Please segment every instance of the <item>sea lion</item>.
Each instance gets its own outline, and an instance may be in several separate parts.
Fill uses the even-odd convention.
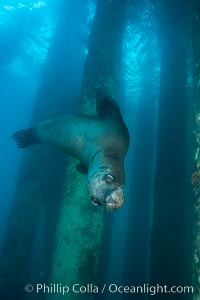
[[[19,148],[24,148],[36,144],[54,144],[63,150],[68,154],[78,159],[80,163],[77,166],[77,170],[82,173],[87,174],[87,189],[93,204],[99,206],[105,206],[108,210],[113,210],[122,206],[124,199],[124,185],[125,181],[124,168],[124,160],[129,144],[129,132],[122,118],[119,108],[113,100],[109,97],[103,97],[96,100],[97,113],[96,117],[77,114],[69,114],[58,117],[58,118],[45,121],[34,127],[15,132],[13,136]]]

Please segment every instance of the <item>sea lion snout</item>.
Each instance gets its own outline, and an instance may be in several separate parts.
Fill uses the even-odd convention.
[[[121,187],[117,187],[119,188],[114,189],[111,194],[107,195],[105,199],[105,205],[108,210],[113,210],[118,208],[122,206],[124,202],[124,195],[123,188]]]
[[[108,210],[113,210],[118,208],[123,204],[118,205],[120,204],[116,201],[118,200],[113,199],[112,195],[108,195],[110,196],[106,197],[105,201],[105,205]],[[124,202],[123,200],[122,204]]]
[[[122,206],[124,202],[124,190],[122,184],[120,187],[119,185],[116,181],[112,180],[113,176],[109,174],[106,175],[101,173],[98,173],[91,177],[88,181],[87,188],[93,205],[100,206],[104,206],[109,210],[114,210]]]
[[[124,198],[123,191],[119,191],[119,188],[116,189],[111,192],[113,193],[107,194],[105,195],[103,199],[104,200],[101,200],[97,198],[92,197],[92,203],[97,206],[104,206],[109,210],[114,210],[122,206],[124,202]]]

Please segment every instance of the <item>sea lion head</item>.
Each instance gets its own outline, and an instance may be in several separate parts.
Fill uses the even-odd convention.
[[[87,188],[93,204],[99,206],[105,206],[109,210],[114,210],[122,206],[124,202],[124,174],[123,165],[114,165],[114,167],[110,164],[109,166],[100,168],[92,172],[91,171],[88,173],[87,184]]]

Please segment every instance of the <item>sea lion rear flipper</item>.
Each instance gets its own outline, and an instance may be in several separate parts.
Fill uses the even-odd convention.
[[[29,129],[18,130],[20,131],[15,132],[12,136],[16,143],[19,148],[25,148],[29,146],[33,145],[37,143],[37,140],[34,134],[34,132],[32,128],[27,128]]]
[[[87,175],[88,171],[88,170],[80,161],[76,166],[77,171],[82,174]]]
[[[108,117],[115,116],[119,116],[121,117],[120,109],[116,102],[110,97],[105,95],[101,89],[96,89],[96,108],[97,116],[100,118],[104,118],[108,116]]]

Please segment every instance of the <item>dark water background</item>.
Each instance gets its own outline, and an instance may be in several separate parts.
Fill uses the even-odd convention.
[[[128,1],[129,7],[123,45],[119,103],[123,117],[130,131],[131,143],[126,159],[126,203],[113,215],[106,215],[104,220],[109,230],[105,233],[100,258],[100,266],[98,279],[100,283],[109,282],[127,285],[161,281],[163,283],[172,277],[174,284],[191,284],[192,204],[192,188],[190,184],[190,175],[193,169],[192,162],[192,51],[191,43],[192,33],[192,1],[159,1],[144,0],[140,1]],[[54,60],[52,64],[59,64],[62,59],[66,69],[64,85],[68,96],[63,112],[73,111],[79,94],[84,66],[88,50],[88,41],[95,12],[95,1],[85,1],[85,7],[81,0],[69,1],[66,25],[57,37],[55,29],[62,11],[62,1],[53,0],[47,1],[24,1],[19,2],[15,1],[0,1],[0,10],[0,155],[0,246],[2,247],[7,233],[6,228],[16,186],[17,176],[23,153],[10,138],[16,130],[29,127],[32,116],[38,89],[48,69],[50,51],[54,51]],[[30,265],[30,279],[33,283],[43,276],[45,251],[43,238],[46,214],[45,210],[41,209],[38,225],[38,230]],[[158,266],[164,261],[174,266],[169,276],[162,276]],[[101,296],[102,299],[124,299],[133,295],[113,295]],[[59,49],[63,46],[67,55],[60,57],[60,50],[50,47],[53,42]],[[174,255],[180,256],[176,267],[169,259]],[[148,299],[148,295],[134,296],[134,299]],[[177,197],[184,201],[173,204]],[[173,242],[166,243],[174,233]],[[183,222],[177,212],[186,217]],[[55,87],[55,102],[57,82],[52,82]],[[186,235],[181,241],[180,232]],[[170,201],[171,205],[166,205],[166,199]],[[177,244],[177,252],[172,249]],[[157,253],[155,249],[165,249]],[[75,23],[83,25],[76,28]],[[178,124],[186,124],[184,128]],[[163,205],[159,204],[159,196]],[[160,231],[157,229],[161,221]],[[63,154],[57,152],[63,159]],[[184,274],[180,280],[179,274]],[[0,283],[4,281],[3,274]],[[191,299],[187,296],[181,299]],[[180,268],[184,260],[184,267]],[[170,256],[168,260],[164,255]],[[184,133],[183,139],[179,138]],[[156,261],[160,254],[160,260]],[[175,189],[181,191],[176,193]],[[179,209],[176,205],[183,207]],[[80,7],[84,7],[84,12]]]

